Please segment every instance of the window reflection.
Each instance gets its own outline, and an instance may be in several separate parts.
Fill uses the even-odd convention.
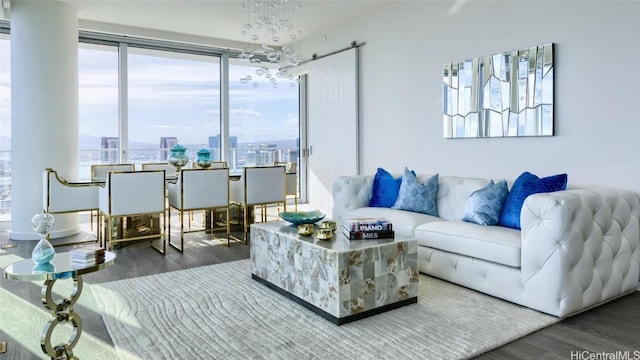
[[[187,148],[187,156],[192,160],[196,158],[197,151],[204,147],[210,148],[212,161],[220,161],[220,150],[211,138],[220,134],[220,57],[129,47],[128,56],[128,161],[137,164],[148,162],[165,162],[169,149],[178,142]]]
[[[231,59],[229,67],[229,99],[230,104],[229,127],[230,140],[229,145],[229,164],[231,172],[240,173],[243,166],[251,166],[270,165],[276,162],[292,162],[299,163],[299,140],[300,136],[299,117],[299,86],[289,86],[289,81],[284,81],[275,89],[269,81],[256,76],[252,76],[261,86],[255,87],[251,84],[241,84],[239,80],[247,74],[255,72],[257,68],[236,59]]]
[[[10,55],[10,48],[9,35],[0,33],[0,221],[9,221],[11,214],[11,175],[12,171],[11,156],[11,88]]]
[[[91,174],[90,170],[91,164],[114,164],[119,162],[118,111],[118,48],[115,46],[80,43],[78,54],[79,104],[79,162],[78,179],[90,179]]]

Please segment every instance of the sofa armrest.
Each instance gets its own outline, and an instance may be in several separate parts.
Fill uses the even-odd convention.
[[[373,181],[373,175],[360,175],[356,176],[342,176],[337,178],[334,182],[332,188],[332,194],[334,202],[332,214],[332,218],[338,221],[342,221],[342,216],[347,212],[351,210],[363,207],[367,207],[371,196],[371,192]]]
[[[563,317],[623,294],[631,292],[637,288],[640,275],[640,200],[638,194],[630,191],[596,188],[582,188],[528,196],[521,211],[522,242],[521,255],[521,269],[523,289],[523,305],[542,310]]]

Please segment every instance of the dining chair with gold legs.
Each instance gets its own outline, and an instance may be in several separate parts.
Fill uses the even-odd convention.
[[[59,175],[57,171],[48,167],[43,172],[42,182],[43,188],[43,210],[48,213],[53,214],[57,214],[74,213],[88,211],[92,212],[98,210],[98,185],[90,182],[80,183],[73,183],[69,182]],[[97,231],[95,240],[87,240],[71,243],[65,243],[60,245],[79,244],[89,242],[94,242],[99,241],[100,237]],[[93,232],[93,215],[91,218],[91,228]]]
[[[191,168],[196,169],[213,169],[228,168],[228,163],[225,161],[212,161],[210,165],[206,168],[204,168],[198,165],[196,161],[191,162]],[[195,220],[193,211],[190,211],[188,217],[189,215],[189,226]],[[216,216],[216,209],[211,210],[211,215],[214,219]],[[207,216],[203,214],[203,219]]]
[[[165,197],[165,178],[163,170],[154,170],[152,171],[135,171],[113,172],[108,173],[104,186],[99,189],[99,210],[104,219],[103,224],[107,250],[111,250],[114,243],[137,240],[151,240],[151,246],[163,254],[166,252],[166,245],[165,228],[166,224]]]
[[[132,163],[121,163],[119,164],[95,164],[91,165],[90,169],[91,181],[97,183],[104,183],[106,180],[107,174],[112,171],[134,171],[136,166]],[[95,215],[93,210],[91,213],[91,225],[93,231],[93,220],[95,216],[97,218],[96,223],[98,225],[100,221],[99,216],[99,212],[96,208]],[[96,231],[97,231],[99,241],[102,243],[103,239],[101,239],[101,229],[99,226]]]
[[[250,221],[249,216],[251,208],[259,207],[261,211],[261,220],[264,222],[268,220],[267,213],[268,205],[274,205],[279,206],[281,203],[286,212],[285,179],[285,166],[264,166],[260,167],[245,167],[239,180],[230,181],[230,201],[237,204],[242,207],[243,217],[242,225],[243,227],[243,238],[232,235],[232,239],[241,243],[247,244]],[[275,217],[279,218],[279,214]]]
[[[211,164],[207,169],[213,169],[224,168],[228,168],[228,165],[226,161],[212,161]],[[193,162],[192,163],[192,168],[195,169],[205,169],[201,167],[195,161]]]
[[[142,163],[141,166],[141,170],[164,170],[165,172],[165,178],[168,174],[169,176],[176,173],[176,168],[172,165],[166,162],[162,162],[164,163]]]
[[[182,252],[184,251],[184,234],[188,232],[205,231],[211,230],[212,238],[215,234],[215,231],[221,229],[216,226],[215,216],[209,216],[210,222],[206,225],[203,220],[203,228],[198,230],[188,231],[184,231],[184,213],[187,212],[187,219],[191,220],[189,214],[191,211],[198,210],[213,211],[215,209],[222,209],[226,210],[226,218],[229,218],[229,168],[219,168],[217,169],[181,169],[176,183],[170,183],[168,186],[168,201],[169,205],[168,214],[168,233],[169,245]],[[171,241],[171,214],[173,208],[179,212],[180,234],[180,241],[177,245]],[[226,245],[229,246],[229,223],[227,220],[224,228],[226,231]],[[207,218],[204,214],[202,218]]]
[[[292,196],[294,204],[294,212],[298,210],[298,190],[297,182],[298,184],[297,169],[297,162],[274,162],[274,166],[285,166],[285,173],[286,193],[285,193],[287,197]]]

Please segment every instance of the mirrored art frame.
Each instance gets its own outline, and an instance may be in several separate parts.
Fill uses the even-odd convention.
[[[554,136],[554,43],[541,45],[445,64],[443,70],[443,138],[509,137],[530,136]]]

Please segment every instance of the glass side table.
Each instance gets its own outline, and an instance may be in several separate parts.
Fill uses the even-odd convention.
[[[81,275],[108,268],[114,264],[116,256],[113,252],[105,251],[105,262],[87,266],[71,264],[70,253],[56,253],[55,258],[48,264],[38,265],[30,259],[20,260],[5,267],[4,274],[7,279],[27,281],[44,280],[41,292],[41,301],[45,308],[51,311],[53,318],[44,326],[41,336],[41,350],[53,359],[77,359],[73,355],[73,347],[77,344],[82,332],[82,322],[80,316],[74,312],[73,307],[81,295],[83,284]],[[68,342],[53,346],[51,342],[51,336],[57,324],[71,321],[73,329]],[[74,284],[70,297],[54,300],[52,296],[52,290],[56,280],[73,278]]]

